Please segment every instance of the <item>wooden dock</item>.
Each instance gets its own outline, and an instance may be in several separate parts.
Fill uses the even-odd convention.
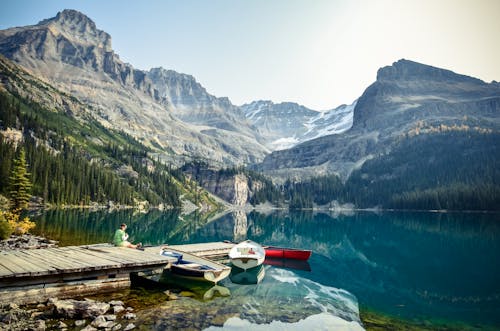
[[[210,259],[223,259],[227,257],[231,248],[235,245],[234,243],[218,242],[210,242],[206,243],[202,243],[179,245],[172,245],[166,246],[172,248],[176,250],[186,252],[198,256]],[[152,247],[150,248],[145,248],[146,251],[159,252],[159,247]]]
[[[115,247],[104,244],[99,245],[73,246],[54,248],[12,251],[0,251],[0,303],[10,302],[23,303],[42,301],[52,296],[67,297],[90,294],[97,291],[114,290],[130,286],[130,274],[150,275],[163,272],[175,259],[160,255],[160,247],[147,247],[143,251],[134,249]],[[220,242],[210,243],[167,246],[182,251],[207,258],[224,258],[234,244]]]

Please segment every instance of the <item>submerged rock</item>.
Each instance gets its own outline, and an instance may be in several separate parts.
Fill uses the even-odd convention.
[[[137,327],[132,323],[129,323],[124,329],[124,331],[128,331],[133,329]]]
[[[75,326],[79,327],[82,326],[86,324],[86,320],[76,320],[75,322]]]
[[[128,320],[132,319],[136,319],[136,314],[132,313],[126,313],[123,317],[123,318]]]
[[[112,306],[124,306],[124,302],[120,300],[113,300],[108,303]]]
[[[87,299],[82,301],[75,300],[73,299],[61,300],[54,298],[50,299],[48,305],[53,306],[56,313],[62,316],[69,318],[74,318],[83,317],[81,318],[93,317],[93,318],[106,313],[110,308],[110,304]]]
[[[113,310],[114,314],[117,314],[125,310],[125,308],[124,307],[120,305],[115,305],[117,306],[113,306]]]
[[[90,325],[87,325],[87,326],[80,330],[81,331],[96,331],[98,330]]]

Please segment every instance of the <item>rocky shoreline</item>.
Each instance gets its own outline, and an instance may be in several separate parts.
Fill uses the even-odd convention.
[[[122,330],[126,331],[135,329],[136,325],[132,322],[137,318],[132,307],[126,307],[122,301],[116,300],[108,302],[95,301],[90,299],[78,300],[70,299],[64,300],[60,300],[56,298],[50,298],[47,302],[39,304],[35,306],[19,306],[15,304],[8,304],[0,307],[0,330],[31,330],[35,331],[52,330],[77,330],[86,331],[109,330],[113,331],[118,330]]]
[[[0,251],[20,250],[29,249],[42,249],[47,248],[58,247],[58,241],[46,239],[46,238],[29,234],[24,234],[19,236],[14,235],[10,236],[10,238],[0,241]]]

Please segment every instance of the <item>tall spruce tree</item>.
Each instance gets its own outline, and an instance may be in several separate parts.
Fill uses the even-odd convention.
[[[9,185],[10,189],[9,191],[11,203],[11,209],[15,211],[19,210],[26,209],[31,196],[31,192],[32,184],[29,177],[29,173],[27,168],[27,164],[26,160],[25,151],[23,147],[21,147],[17,156],[14,160],[12,169],[11,174],[9,178]]]

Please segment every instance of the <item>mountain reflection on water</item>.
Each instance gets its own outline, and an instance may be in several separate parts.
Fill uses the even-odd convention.
[[[174,212],[164,213],[153,211],[147,214],[134,214],[130,211],[92,213],[79,211],[53,211],[37,217],[37,231],[52,238],[61,240],[62,245],[83,244],[109,241],[112,234],[121,222],[127,222],[132,240],[154,245],[167,242],[171,244],[249,239],[264,244],[312,249],[313,254],[309,261],[311,270],[293,270],[296,276],[323,286],[344,290],[354,295],[361,306],[405,318],[424,320],[445,319],[492,326],[500,326],[500,287],[497,281],[500,277],[500,214],[462,213],[391,212],[378,214],[366,212],[358,212],[351,215],[333,215],[309,212],[295,213],[276,212],[266,215],[254,212],[247,214],[240,212],[230,213],[214,221],[208,222],[193,215],[179,219],[179,215]],[[254,286],[259,287],[269,280],[274,271],[285,270],[274,266],[266,266],[266,274],[262,283]]]
[[[264,265],[265,277],[256,285],[241,286],[229,281],[223,282],[232,292],[231,300],[236,308],[237,316],[227,320],[221,329],[228,330],[256,330],[297,330],[306,328],[302,330],[331,330],[335,329],[346,330],[363,330],[360,323],[357,299],[350,293],[344,290],[320,284],[303,277],[292,271]],[[219,330],[219,327],[212,327],[208,330]]]

